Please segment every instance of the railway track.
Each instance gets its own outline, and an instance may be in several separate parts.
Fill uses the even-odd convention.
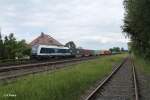
[[[6,67],[13,66],[18,66],[28,64],[32,64],[41,63],[48,62],[52,62],[60,60],[64,60],[65,59],[65,60],[70,59],[72,58],[54,58],[52,59],[46,59],[42,60],[30,59],[22,59],[16,60],[4,61],[0,61],[0,67],[6,66],[4,67],[8,66]]]
[[[109,76],[100,83],[94,91],[92,91],[92,93],[84,100],[139,100],[138,86],[137,81],[135,67],[131,58],[129,57],[125,59],[120,65],[115,68]]]
[[[24,64],[27,64],[36,63],[40,61],[29,59],[24,59],[14,60],[10,59],[12,60],[1,60],[0,63],[0,67],[7,66],[12,66]],[[41,60],[40,62],[42,62]]]
[[[76,58],[57,61],[45,62],[32,64],[28,64],[20,65],[12,66],[0,67],[0,80],[6,80],[15,78],[23,76],[30,74],[32,74],[46,71],[60,69],[60,68],[64,68],[66,65],[70,65],[74,64],[79,63],[82,61],[92,60],[93,59],[98,58],[96,57],[85,57],[87,58],[83,57],[85,58]]]

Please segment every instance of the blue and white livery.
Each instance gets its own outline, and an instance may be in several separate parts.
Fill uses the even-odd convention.
[[[32,57],[37,58],[42,58],[40,57],[45,58],[61,57],[67,57],[71,56],[71,53],[69,48],[67,47],[59,46],[55,46],[41,45],[35,45],[33,46],[32,47]]]

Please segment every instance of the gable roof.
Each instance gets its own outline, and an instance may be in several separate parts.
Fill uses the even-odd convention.
[[[50,36],[43,33],[41,33],[41,35],[35,39],[30,43],[31,46],[40,44],[43,45],[50,45],[63,46],[62,44]]]

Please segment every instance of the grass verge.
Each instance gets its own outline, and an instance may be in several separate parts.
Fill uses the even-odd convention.
[[[112,70],[112,65],[117,62],[120,62],[125,55],[121,54],[123,55],[118,55],[103,57],[90,61],[75,65],[72,65],[72,67],[67,68],[59,70],[53,73],[44,73],[36,75],[32,75],[26,76],[25,80],[23,79],[19,79],[15,82],[11,84],[7,84],[7,85],[0,84],[0,100],[78,100],[80,96],[84,91],[98,80],[103,78],[106,75]]]
[[[134,59],[135,63],[139,70],[143,72],[144,74],[149,75],[150,75],[150,62],[143,59],[139,57],[134,57]]]

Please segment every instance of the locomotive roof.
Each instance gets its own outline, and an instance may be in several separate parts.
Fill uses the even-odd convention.
[[[47,48],[53,48],[66,49],[70,49],[68,47],[60,46],[56,46],[44,45],[34,45],[37,46]]]

